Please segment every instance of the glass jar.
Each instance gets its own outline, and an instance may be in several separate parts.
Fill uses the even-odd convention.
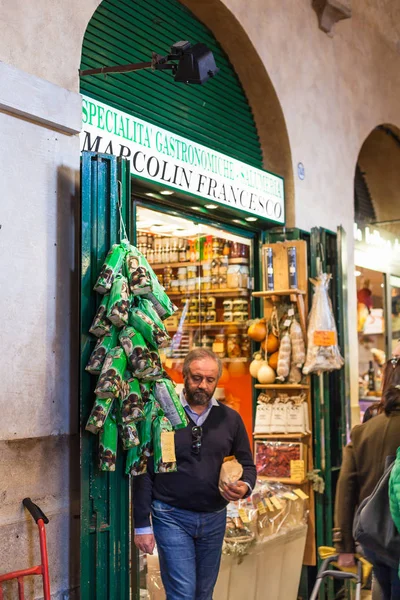
[[[224,334],[216,334],[215,337],[212,348],[213,352],[220,358],[225,358],[226,354],[226,339]]]
[[[189,279],[193,278],[197,278],[197,267],[192,265],[191,265],[187,267],[187,276]]]
[[[201,339],[201,346],[207,348],[212,349],[213,342],[213,338],[209,337],[211,336],[204,335]]]
[[[234,299],[232,309],[234,312],[239,311],[244,312],[246,311],[247,312],[248,305],[247,304],[247,300],[239,299],[235,300]]]
[[[218,277],[218,288],[222,290],[227,288],[227,274],[222,274],[220,273]]]
[[[188,278],[187,281],[187,290],[190,292],[194,292],[196,289],[196,279],[194,278]]]
[[[188,290],[188,280],[184,279],[179,279],[179,291],[183,293],[186,293]]]
[[[249,282],[249,267],[245,265],[240,265],[240,270],[239,272],[240,276],[239,283],[239,287],[244,289],[248,288]]]
[[[228,267],[227,274],[227,284],[228,288],[235,289],[240,288],[241,279],[240,270],[241,266],[239,265],[231,265]]]
[[[185,262],[186,260],[186,240],[181,238],[178,241],[178,252],[179,262]]]
[[[206,300],[206,305],[208,310],[210,309],[215,310],[216,306],[216,298],[212,296],[208,296]]]
[[[224,311],[228,311],[228,312],[233,310],[233,300],[231,299],[227,299],[223,301],[223,307]]]
[[[219,289],[219,279],[218,275],[212,275],[210,279],[211,279],[211,289]]]
[[[178,279],[181,280],[186,280],[187,278],[187,268],[185,267],[182,267],[178,268]]]
[[[217,319],[216,311],[215,309],[211,309],[207,311],[205,317],[206,322],[213,323],[215,323]]]
[[[189,323],[193,324],[197,324],[199,321],[199,312],[197,311],[190,311],[188,314],[188,319]]]
[[[230,311],[225,311],[223,314],[223,318],[224,322],[232,322],[233,320],[233,313]]]
[[[238,334],[229,334],[227,337],[227,354],[229,358],[237,358],[241,356],[241,342],[240,335]]]
[[[244,357],[249,358],[251,353],[251,341],[248,335],[243,335],[241,341],[241,355]]]
[[[235,312],[233,312],[232,315],[233,322],[238,323],[244,323],[248,320],[248,316],[247,312],[237,311]]]
[[[203,263],[202,268],[202,272],[204,277],[209,277],[211,274],[211,263]]]
[[[180,281],[178,280],[172,280],[170,283],[168,288],[167,287],[164,289],[169,289],[171,292],[172,293],[179,293],[180,291]]]
[[[211,278],[209,277],[205,277],[201,278],[201,289],[205,291],[207,291],[211,289]]]
[[[199,307],[199,302],[198,298],[190,298],[189,305],[189,310],[191,311],[196,310],[194,311],[198,311]]]

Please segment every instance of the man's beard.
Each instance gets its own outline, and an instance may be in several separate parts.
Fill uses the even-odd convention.
[[[206,392],[201,390],[197,390],[193,391],[188,387],[190,386],[185,386],[185,391],[186,399],[189,405],[198,406],[206,406],[210,401],[214,392],[210,395]]]

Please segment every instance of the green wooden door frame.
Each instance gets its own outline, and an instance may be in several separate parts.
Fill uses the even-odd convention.
[[[325,494],[315,494],[316,528],[316,539],[317,547],[332,544],[332,538],[334,495],[342,457],[342,446],[346,444],[350,419],[349,384],[348,361],[345,361],[345,367],[339,371],[319,376],[311,375],[312,390],[314,445],[314,468],[320,469],[326,485]],[[338,330],[339,344],[345,359],[348,355],[347,294],[347,265],[346,238],[344,230],[340,227],[337,233],[320,228],[313,228],[310,233],[296,229],[278,229],[266,232],[266,241],[272,243],[287,240],[306,240],[308,245],[308,264],[310,277],[316,277],[320,266],[324,272],[332,273],[330,292],[334,314]],[[309,596],[315,581],[316,568],[303,568],[299,592],[300,597],[306,600]],[[329,584],[321,593],[320,598],[326,597],[330,600],[334,597],[333,585]],[[309,298],[312,299],[312,287],[310,283]]]
[[[119,200],[124,220],[129,230],[130,216],[130,182],[129,163],[114,156],[83,152],[81,163],[81,266],[80,321],[81,338],[80,349],[80,420],[81,442],[81,542],[80,549],[81,581],[81,600],[129,600],[129,479],[125,476],[122,456],[117,460],[116,471],[112,473],[101,472],[97,465],[98,438],[85,430],[85,425],[94,401],[95,378],[84,370],[96,340],[88,332],[100,299],[92,290],[105,257],[112,244],[121,241],[121,231]]]

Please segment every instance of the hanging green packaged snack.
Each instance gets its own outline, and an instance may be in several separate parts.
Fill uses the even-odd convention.
[[[85,369],[92,374],[98,375],[101,372],[107,353],[116,346],[118,337],[118,333],[115,327],[113,326],[109,333],[98,339]]]
[[[140,295],[145,297],[153,304],[154,308],[161,319],[164,320],[176,312],[178,309],[171,301],[165,292],[153,270],[142,253],[138,251],[135,247],[131,246],[129,250],[129,261],[133,268],[127,265],[127,270],[131,272],[129,281],[131,291],[133,295]],[[138,266],[134,268],[137,262]],[[137,269],[132,271],[132,268]]]
[[[132,307],[129,313],[129,324],[139,331],[146,341],[158,347],[164,347],[170,344],[170,338],[167,332],[159,327],[151,318],[137,307]]]
[[[109,296],[107,293],[102,299],[92,323],[89,332],[97,337],[101,337],[110,331],[112,324],[107,318],[107,309],[109,300]]]
[[[152,384],[149,380],[149,382],[142,380],[138,383],[140,383],[140,387],[141,397],[144,404],[145,404],[150,400],[152,393]]]
[[[122,423],[118,424],[118,428],[124,451],[129,449],[139,445],[140,443],[138,432],[135,423],[131,422],[132,423]]]
[[[171,423],[165,415],[159,415],[153,420],[152,427],[154,463],[154,473],[161,473],[176,472],[177,468],[175,452],[175,435]]]
[[[125,474],[133,476],[138,476],[143,474],[147,472],[147,463],[148,457],[140,452],[140,446],[136,446],[128,450],[126,463]]]
[[[153,381],[161,379],[165,377],[165,373],[163,369],[160,356],[158,351],[156,347],[152,347],[152,345],[148,342],[148,346],[153,363],[154,369],[149,373],[142,378],[145,382],[149,381]]]
[[[180,429],[187,426],[187,419],[185,411],[179,398],[175,390],[173,382],[168,379],[163,379],[154,383],[154,394],[157,401],[158,401],[166,416],[171,423],[174,429]]]
[[[115,278],[122,266],[126,253],[126,247],[121,244],[114,244],[108,253],[105,260],[93,290],[101,294],[104,294],[111,289]]]
[[[123,348],[118,346],[109,351],[104,361],[102,369],[95,391],[96,395],[101,398],[109,398],[118,397],[122,389],[123,377],[126,369],[127,359]]]
[[[154,370],[154,364],[149,350],[142,335],[131,326],[126,326],[119,335],[119,340],[126,354],[128,362],[128,367],[134,374],[137,378],[141,378]]]
[[[119,401],[121,420],[122,423],[127,423],[140,421],[145,418],[143,410],[144,406],[141,396],[139,381],[132,377],[129,381],[124,381],[123,386],[123,390],[119,397]]]
[[[100,432],[99,445],[99,466],[101,471],[115,471],[117,453],[118,435],[118,430],[116,420],[114,415],[110,413],[107,418]]]
[[[152,290],[152,283],[150,273],[150,267],[145,258],[136,248],[131,247],[125,258],[125,262],[129,285],[132,295],[138,295],[147,293]]]
[[[130,305],[129,290],[126,277],[119,275],[115,279],[111,290],[108,304],[107,317],[115,326],[122,327],[128,323],[128,313]]]
[[[139,435],[140,441],[140,445],[141,453],[146,455],[150,457],[153,451],[152,428],[152,423],[155,417],[159,414],[160,406],[158,402],[152,397],[144,406],[144,413],[145,419],[138,423],[137,427]]]
[[[113,403],[113,398],[102,398],[96,397],[94,404],[86,425],[86,430],[94,434],[98,433],[104,425],[109,413]]]

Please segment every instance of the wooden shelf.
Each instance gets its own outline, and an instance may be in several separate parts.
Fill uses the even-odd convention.
[[[255,384],[254,388],[259,389],[285,389],[292,390],[309,389],[310,385],[294,384]]]
[[[209,322],[203,321],[205,322],[183,324],[183,329],[190,329],[194,328],[203,327],[201,328],[207,327],[211,329],[213,328],[228,327],[235,327],[244,329],[248,327],[246,323],[224,322]],[[167,331],[177,331],[179,327],[173,326],[175,327],[167,327]]]
[[[158,270],[162,268],[169,267],[175,268],[193,266],[191,267],[196,267],[201,266],[201,265],[206,263],[206,261],[201,262],[181,261],[183,262],[165,263],[160,263],[150,264],[151,268],[154,270]]]
[[[224,363],[238,362],[245,363],[249,362],[252,360],[250,358],[242,357],[237,357],[233,358],[223,358],[219,360]],[[181,358],[177,358],[169,357],[166,359],[169,360],[173,362],[178,364],[183,363],[185,359]]]
[[[184,301],[185,297],[202,296],[223,296],[228,298],[231,297],[249,297],[249,290],[245,289],[234,289],[226,288],[224,289],[220,289],[200,290],[181,292],[174,292],[166,291],[167,295],[171,297],[181,297]]]
[[[170,263],[158,263],[150,264],[153,270],[158,270],[167,267],[177,268],[184,267],[198,267],[207,264],[211,263],[213,259],[207,259],[209,260],[197,261],[193,262],[189,261],[176,262]],[[228,266],[238,264],[245,265],[249,265],[249,259],[242,257],[244,258],[234,258],[228,259]]]
[[[252,292],[253,297],[266,297],[266,298],[274,296],[279,296],[302,295],[306,295],[306,291],[301,290],[297,289],[291,289],[287,290],[274,290],[260,291]]]
[[[269,438],[274,439],[303,439],[310,436],[310,433],[285,433],[287,434],[281,433],[253,433],[254,440],[260,440]]]
[[[273,482],[279,482],[285,484],[295,485],[299,486],[304,485],[307,483],[310,483],[308,479],[305,479],[301,481],[294,481],[293,479],[289,478],[275,478],[259,475],[257,473],[257,479],[264,481]]]

